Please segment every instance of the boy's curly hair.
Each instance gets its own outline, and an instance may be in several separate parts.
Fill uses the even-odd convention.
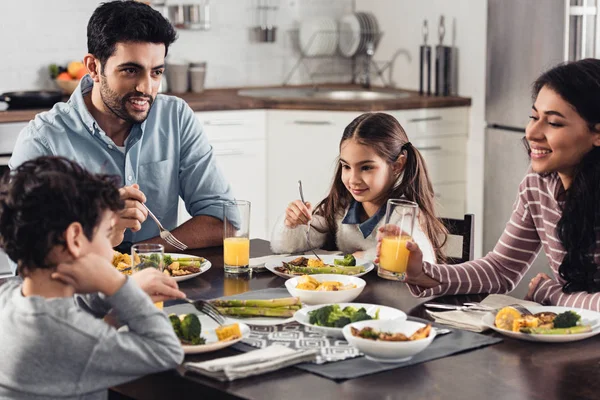
[[[21,275],[24,269],[51,268],[46,261],[48,254],[54,246],[66,244],[63,235],[68,226],[75,221],[80,223],[87,238],[91,240],[104,212],[108,210],[119,211],[124,207],[124,203],[120,198],[118,190],[119,176],[92,174],[78,164],[63,157],[43,156],[26,162],[3,176],[0,182],[0,246],[14,262],[18,263],[18,271]]]

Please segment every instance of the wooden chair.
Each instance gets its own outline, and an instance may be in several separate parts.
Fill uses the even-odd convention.
[[[448,264],[456,264],[468,261],[473,260],[474,256],[474,214],[465,214],[463,219],[441,218],[440,219],[448,231],[449,235],[448,241],[445,247]],[[462,237],[461,256],[458,257],[448,250],[454,249],[459,246],[452,246],[456,241],[455,237]]]

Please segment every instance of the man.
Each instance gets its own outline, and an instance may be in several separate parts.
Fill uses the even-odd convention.
[[[165,58],[169,46],[176,40],[176,34],[171,24],[159,13],[147,5],[134,1],[113,1],[99,5],[88,22],[88,53],[83,60],[88,72],[68,101],[54,106],[50,111],[38,114],[20,134],[9,165],[12,170],[25,161],[43,155],[61,155],[76,161],[93,172],[120,175],[123,185],[119,192],[127,207],[121,212],[112,241],[114,246],[121,244],[128,250],[129,242],[163,243],[167,251],[173,249],[157,236],[159,232],[153,221],[146,221],[148,213],[143,202],[177,238],[190,247],[197,248],[220,244],[222,239],[222,203],[233,199],[230,187],[215,164],[214,154],[192,110],[184,101],[176,97],[157,94],[165,67]],[[179,195],[184,199],[188,211],[193,218],[176,228]]]

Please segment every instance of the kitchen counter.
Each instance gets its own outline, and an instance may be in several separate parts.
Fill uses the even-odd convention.
[[[379,91],[402,92],[411,93],[408,97],[380,100],[367,100],[345,101],[325,99],[304,98],[271,99],[241,96],[237,94],[238,90],[247,88],[234,88],[212,89],[207,90],[202,93],[168,94],[178,96],[185,100],[194,111],[211,111],[261,109],[306,110],[343,111],[377,111],[411,109],[471,106],[471,99],[463,97],[448,97],[422,96],[413,91],[372,87]],[[33,119],[35,115],[46,110],[42,109],[30,109],[26,110],[14,110],[0,111],[0,123],[15,122],[25,122]],[[357,85],[339,84],[333,85],[329,84],[318,86],[323,88],[342,89],[363,89]]]

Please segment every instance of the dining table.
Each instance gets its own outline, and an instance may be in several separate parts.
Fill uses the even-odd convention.
[[[507,337],[491,330],[483,334],[503,338],[500,343],[450,356],[343,381],[332,380],[292,367],[229,382],[218,381],[181,368],[148,375],[110,389],[110,398],[129,399],[202,399],[207,398],[230,399],[295,399],[302,400],[325,399],[363,400],[368,399],[474,399],[487,398],[516,400],[521,399],[600,399],[600,335],[579,341],[564,343],[545,343],[524,341]],[[209,299],[262,289],[283,287],[285,280],[269,271],[254,272],[240,276],[223,272],[223,247],[185,250],[186,254],[205,257],[212,265],[208,271],[196,277],[179,283],[179,287],[190,299]],[[433,299],[413,297],[404,283],[379,278],[376,269],[362,277],[367,283],[365,289],[355,301],[395,307],[414,317],[431,319],[422,304]],[[197,362],[239,354],[235,349],[227,348],[213,352],[185,356],[185,361]],[[481,301],[487,294],[440,296],[434,301],[450,304],[461,304],[468,301]],[[250,244],[251,258],[272,254],[268,240],[252,239]]]

